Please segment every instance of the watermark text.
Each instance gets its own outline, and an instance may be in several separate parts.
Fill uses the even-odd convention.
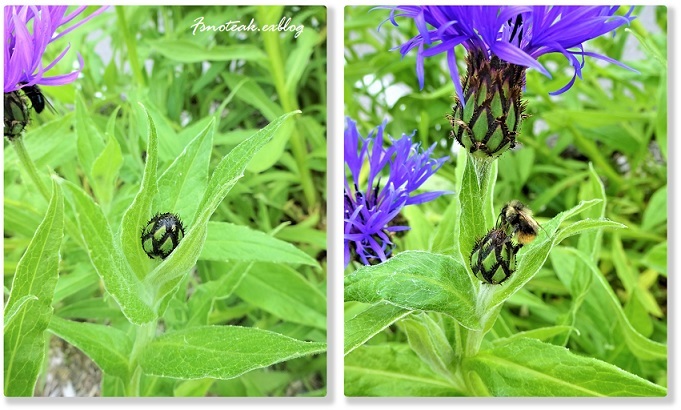
[[[209,25],[204,23],[204,17],[202,16],[195,19],[193,25],[191,25],[193,36],[200,32],[261,32],[290,32],[294,33],[294,38],[298,38],[303,31],[305,26],[301,24],[299,25],[291,24],[291,17],[283,17],[278,24],[272,24],[258,25],[253,18],[246,24],[239,20],[230,20],[220,25]]]

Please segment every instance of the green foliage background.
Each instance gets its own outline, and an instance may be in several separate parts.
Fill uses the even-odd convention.
[[[641,359],[613,318],[620,309],[637,332],[653,341],[667,343],[667,24],[665,7],[637,7],[633,14],[640,16],[628,29],[587,42],[587,50],[597,51],[637,69],[638,73],[587,58],[584,74],[566,94],[552,97],[547,94],[567,84],[573,72],[562,55],[546,55],[539,59],[554,74],[552,80],[529,69],[525,94],[530,116],[524,123],[517,148],[498,159],[498,176],[492,204],[495,214],[511,199],[519,199],[532,209],[540,225],[584,199],[598,198],[604,184],[605,218],[624,224],[628,229],[604,230],[590,249],[586,237],[567,238],[532,279],[508,299],[483,343],[483,347],[501,346],[508,337],[534,337],[566,348],[580,356],[599,359],[660,385],[667,386],[667,364],[665,359]],[[434,157],[449,155],[451,159],[422,189],[460,191],[457,181],[457,143],[449,137],[450,127],[445,115],[451,112],[454,90],[444,56],[425,59],[425,88],[419,91],[414,52],[402,58],[395,48],[418,33],[404,18],[398,28],[387,21],[378,32],[376,28],[390,12],[363,7],[345,7],[345,114],[356,120],[362,136],[388,118],[387,131],[394,137],[416,130],[415,138],[425,146],[438,142]],[[379,291],[391,292],[380,286],[380,268],[358,271],[352,264],[346,272],[346,301],[346,337],[346,395],[411,396],[460,395],[446,379],[447,354],[432,350],[454,340],[453,334],[438,334],[440,328],[451,329],[447,317],[413,312],[370,300],[355,302],[370,294],[380,301]],[[407,207],[403,213],[412,229],[397,241],[396,253],[415,249],[447,254],[442,246],[444,235],[439,227],[452,225],[451,196],[446,195],[424,205]],[[622,306],[616,310],[608,303],[609,297],[589,282],[580,284],[571,278],[585,277],[570,247],[586,248],[596,263],[598,273]],[[556,391],[503,390],[483,391],[480,395],[553,395]],[[375,289],[365,294],[360,289],[364,275],[373,275]],[[479,370],[484,364],[484,356],[463,364]],[[495,356],[512,359],[519,351],[502,352],[494,347]],[[416,334],[430,335],[431,341],[413,342]],[[386,275],[404,265],[397,261],[386,268]],[[495,385],[493,371],[481,386]],[[599,217],[597,207],[582,217]],[[374,328],[371,338],[357,329]],[[560,334],[537,336],[548,328]],[[418,349],[417,345],[431,346],[430,354]],[[458,48],[458,61],[463,63],[464,49]],[[423,310],[434,309],[419,298]],[[574,327],[560,330],[565,323]],[[423,288],[424,296],[434,294]]]
[[[48,47],[44,61],[51,61],[70,42],[72,52],[52,70],[56,73],[70,72],[77,50],[86,62],[80,78],[70,85],[41,88],[56,110],[35,116],[22,140],[46,182],[50,171],[63,178],[64,202],[64,237],[60,247],[59,275],[51,305],[54,311],[48,330],[84,351],[104,372],[99,395],[185,396],[321,396],[326,392],[326,357],[319,348],[326,342],[326,9],[322,7],[255,7],[218,6],[114,7]],[[115,235],[140,188],[154,211],[178,211],[188,230],[193,226],[209,176],[235,147],[269,123],[295,110],[302,111],[281,124],[271,139],[251,160],[243,176],[211,215],[204,247],[194,250],[199,263],[182,281],[180,291],[160,302],[164,310],[157,333],[174,332],[166,337],[143,341],[139,329],[129,323],[93,268],[79,228],[85,221],[73,211],[90,205],[80,191],[95,199]],[[21,168],[15,152],[5,140],[4,259],[5,300],[19,263],[48,208],[48,203]],[[208,32],[192,34],[191,24],[202,15],[206,24],[218,25],[230,20],[277,25],[284,16],[306,27],[297,39],[293,33]],[[141,252],[136,230],[123,228],[123,252],[133,261]],[[179,341],[216,342],[204,352],[173,351]],[[140,356],[141,376],[129,374],[124,359],[132,351]],[[175,159],[190,145],[196,162],[187,159],[163,177]],[[270,332],[240,334],[238,328],[225,325],[262,329]],[[228,347],[246,350],[235,358],[220,350]],[[246,360],[248,349],[271,355]],[[317,354],[300,357],[306,346],[317,346]],[[45,382],[47,357],[42,365],[38,391]],[[158,160],[157,178],[144,164]],[[18,310],[33,303],[31,297],[17,301]],[[152,265],[148,260],[135,267],[137,274]],[[150,124],[156,128],[157,152],[149,130]],[[230,189],[211,181],[208,190]],[[152,198],[151,187],[157,183],[160,194]],[[60,215],[53,205],[48,215]],[[202,169],[204,155],[209,173]],[[146,222],[152,215],[138,214]],[[128,377],[139,379],[131,386]],[[128,345],[131,335],[137,345]],[[148,120],[140,104],[149,112]]]

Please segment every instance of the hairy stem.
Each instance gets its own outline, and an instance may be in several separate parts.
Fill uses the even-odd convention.
[[[296,91],[288,88],[286,82],[285,63],[279,36],[276,32],[263,32],[264,47],[270,63],[270,68],[274,81],[275,88],[279,97],[284,112],[289,112],[299,110],[298,102],[296,98]],[[290,141],[291,151],[296,162],[299,174],[305,202],[308,208],[312,208],[316,204],[317,198],[317,194],[308,164],[309,158],[307,145],[305,139],[298,128],[294,123]],[[266,21],[265,16],[269,13],[274,13],[273,8],[268,6],[268,8],[259,10],[262,20]],[[282,15],[278,12],[277,19]]]
[[[126,393],[128,397],[140,397],[140,384],[142,372],[138,359],[141,352],[155,337],[158,322],[154,321],[145,325],[136,326],[136,335],[130,359],[131,367],[133,371],[131,378],[126,387]]]
[[[49,202],[51,196],[50,192],[42,179],[41,179],[36,166],[29,155],[24,144],[23,137],[20,136],[12,141],[12,144],[22,165],[35,185],[38,189],[43,197]]]

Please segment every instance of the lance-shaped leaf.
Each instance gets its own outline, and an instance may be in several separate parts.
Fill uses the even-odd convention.
[[[345,357],[344,369],[345,387],[344,392],[346,396],[403,397],[427,397],[460,396],[463,395],[452,383],[432,372],[428,367],[406,344],[388,344],[375,346],[362,346]]]
[[[606,295],[605,302],[615,314],[615,319],[621,327],[624,335],[625,342],[635,356],[645,360],[667,359],[667,345],[653,341],[640,334],[632,325],[627,318],[617,297],[607,280],[594,263],[584,252],[567,247],[564,251],[574,255],[582,261],[592,273],[594,282],[592,286],[597,286],[602,293]]]
[[[141,187],[132,203],[126,211],[122,219],[120,239],[124,255],[137,278],[142,281],[149,271],[150,261],[140,242],[140,237],[142,230],[150,218],[152,202],[157,191],[157,180],[158,146],[156,128],[150,114],[144,110],[149,122],[149,130],[146,161]]]
[[[130,367],[130,356],[132,352],[133,341],[122,331],[112,327],[98,324],[66,320],[54,315],[49,325],[49,331],[79,349],[97,364],[104,373],[123,378],[129,377]]]
[[[440,312],[450,315],[465,327],[472,329],[480,329],[481,325],[475,309],[475,289],[463,265],[452,257],[420,251],[405,251],[376,266],[364,266],[345,277],[345,300],[372,303],[385,302],[407,310],[422,310]]]
[[[100,207],[79,187],[65,180],[64,185],[68,188],[72,195],[76,215],[92,264],[103,282],[105,288],[118,304],[129,321],[135,324],[143,324],[157,319],[148,301],[150,297],[146,293],[142,285],[125,261],[125,257],[120,249],[116,244],[109,225]]]
[[[155,302],[158,312],[162,314],[167,302],[166,296],[173,292],[176,287],[197,261],[206,238],[208,220],[233,186],[244,174],[246,166],[255,153],[263,147],[272,137],[275,132],[289,117],[298,112],[292,112],[278,118],[246,140],[239,144],[222,159],[213,173],[201,203],[193,225],[189,229],[185,237],[171,254],[146,277],[146,284],[155,291]]]
[[[278,239],[259,231],[254,230],[248,227],[222,222],[209,222],[207,238],[200,256],[200,260],[225,261],[229,260],[300,264],[309,265],[319,267],[318,262],[313,258],[290,243]]]
[[[411,310],[398,307],[385,302],[381,302],[370,306],[365,310],[350,318],[346,319],[344,327],[344,355],[348,354],[366,342],[372,337],[398,320],[412,313]]]
[[[19,262],[15,273],[8,301],[5,308],[4,349],[4,392],[6,396],[32,396],[45,354],[45,334],[52,312],[51,306],[58,277],[59,250],[63,236],[63,197],[60,187],[53,181],[52,196],[45,216]]]
[[[215,125],[215,119],[209,117],[209,121],[193,140],[188,144],[182,152],[159,178],[158,183],[158,194],[154,199],[152,209],[158,212],[172,212],[180,216],[186,228],[192,225],[199,204],[197,198],[203,197],[208,181],[210,158],[213,141]]]
[[[497,161],[490,162],[485,159],[481,160],[470,156],[459,155],[459,161],[466,157],[466,164],[463,172],[459,197],[461,210],[459,232],[460,251],[465,260],[470,255],[476,241],[486,235],[494,224],[493,194],[497,173]],[[485,196],[480,193],[487,193]]]
[[[115,123],[120,107],[119,105],[113,112],[108,120],[106,133],[107,143],[103,150],[93,163],[92,170],[92,185],[98,199],[105,206],[111,202],[116,185],[116,180],[123,161],[123,158],[120,146],[115,137]]]
[[[498,346],[491,350],[481,351],[475,356],[464,359],[463,368],[468,377],[475,379],[479,388],[474,394],[502,397],[516,396],[529,397],[569,397],[580,396],[603,397],[628,396],[666,396],[666,389],[651,382],[608,363],[592,358],[580,356],[572,353],[566,348],[546,343],[530,338],[523,338]]]
[[[86,176],[91,177],[93,166],[98,156],[102,151],[104,147],[104,143],[100,132],[94,124],[92,119],[89,115],[86,105],[79,92],[75,99],[75,131],[77,138],[77,149],[78,159]]]
[[[147,345],[140,355],[140,365],[144,374],[182,379],[199,379],[207,377],[222,379],[230,379],[252,370],[299,357],[322,353],[326,351],[326,343],[300,341],[277,333],[259,329],[234,326],[203,326],[165,334]]]
[[[258,307],[272,314],[289,322],[302,324],[326,330],[326,306],[327,302],[325,294],[297,271],[285,265],[269,263],[260,263],[254,265],[248,274],[244,276],[239,286],[235,290],[235,294],[252,306]]]

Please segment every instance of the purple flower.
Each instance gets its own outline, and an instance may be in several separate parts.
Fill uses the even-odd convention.
[[[108,7],[101,7],[86,18],[56,33],[60,27],[69,23],[86,9],[86,5],[79,7],[66,16],[67,6],[7,6],[3,9],[5,13],[4,42],[4,92],[8,93],[27,87],[38,85],[54,86],[66,84],[74,81],[80,73],[80,69],[67,74],[51,76],[45,76],[65,55],[69,49],[68,45],[55,59],[45,67],[42,62],[42,57],[48,45],[86,22],[93,17],[103,12]],[[82,68],[83,61],[79,54],[80,67]]]
[[[412,195],[423,183],[441,167],[448,158],[434,159],[430,158],[435,145],[423,151],[418,143],[412,143],[412,136],[404,135],[398,141],[389,136],[390,144],[387,148],[383,146],[383,140],[386,121],[369,133],[367,138],[361,137],[353,120],[347,117],[347,126],[345,130],[344,155],[346,165],[352,177],[352,181],[345,180],[344,201],[344,231],[345,265],[349,264],[353,252],[361,263],[366,265],[387,260],[395,246],[391,239],[391,233],[408,230],[409,226],[391,224],[405,206],[423,203],[434,199],[447,192],[441,191]],[[366,180],[360,179],[362,168],[368,164]]]
[[[460,82],[455,51],[456,46],[463,45],[468,52],[480,51],[490,59],[494,55],[507,62],[521,66],[534,68],[550,78],[551,74],[537,59],[542,55],[557,52],[565,56],[574,69],[573,78],[563,87],[550,95],[558,95],[571,88],[577,77],[581,78],[586,57],[593,57],[630,69],[626,65],[600,54],[584,50],[583,42],[610,32],[634,20],[632,6],[625,16],[615,16],[618,6],[589,7],[585,6],[398,6],[393,8],[388,20],[397,27],[397,17],[413,19],[419,33],[401,46],[400,51],[403,56],[417,47],[417,75],[421,89],[424,84],[424,59],[445,52],[459,101],[464,101],[463,89]]]

